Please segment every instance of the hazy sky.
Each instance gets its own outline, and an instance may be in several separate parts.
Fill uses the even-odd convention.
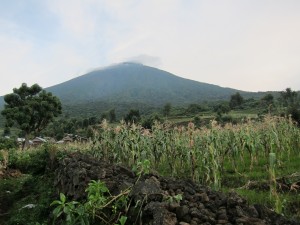
[[[136,61],[168,71],[182,77],[227,87],[250,91],[283,90],[287,87],[300,90],[300,0],[294,0],[0,0],[0,95],[10,93],[14,87],[18,87],[24,82],[29,85],[37,83],[44,87],[52,86],[83,74],[93,69],[124,61]]]

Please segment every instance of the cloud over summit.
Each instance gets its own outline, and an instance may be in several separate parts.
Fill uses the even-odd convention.
[[[38,83],[44,87],[51,86],[82,74],[90,69],[124,61],[133,61],[160,68],[186,78],[233,88],[252,91],[267,90],[282,90],[287,87],[299,90],[300,86],[300,29],[300,2],[296,0],[280,1],[238,0],[218,1],[214,0],[186,1],[181,0],[149,1],[131,0],[127,1],[109,0],[50,0],[42,1],[30,0],[26,2],[3,0],[0,10],[0,53],[1,65],[0,95],[6,94],[23,82],[32,83]]]

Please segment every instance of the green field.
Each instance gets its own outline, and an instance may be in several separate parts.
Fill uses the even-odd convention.
[[[189,122],[191,118],[171,118],[176,124],[168,123],[155,123],[151,130],[144,129],[139,125],[130,125],[125,123],[109,125],[105,120],[94,131],[94,135],[90,142],[84,144],[78,143],[73,143],[67,146],[51,145],[42,146],[24,151],[16,150],[9,150],[8,168],[19,169],[24,175],[16,178],[0,179],[0,190],[8,189],[12,194],[8,196],[5,191],[1,196],[2,200],[10,198],[12,202],[8,209],[7,216],[15,214],[20,205],[29,204],[38,196],[42,207],[34,211],[32,220],[42,221],[44,213],[48,210],[52,195],[42,195],[40,191],[52,193],[51,185],[46,187],[43,185],[51,183],[44,174],[47,163],[58,157],[62,157],[70,152],[79,151],[102,160],[132,168],[147,162],[150,166],[150,171],[155,171],[164,176],[179,178],[188,178],[198,183],[209,186],[213,189],[227,192],[233,190],[245,197],[252,204],[264,204],[279,213],[294,219],[299,219],[300,215],[299,197],[300,165],[300,130],[292,121],[284,118],[266,116],[263,121],[253,121],[249,119],[243,123],[220,125],[213,119],[207,127],[196,128],[193,123]],[[26,186],[28,191],[19,191]],[[32,181],[38,185],[28,189],[32,186]],[[184,122],[189,124],[186,126],[180,126]],[[272,155],[277,158],[270,161]],[[45,180],[38,183],[34,180]],[[241,116],[237,111],[234,115]],[[24,216],[21,212],[20,217]]]

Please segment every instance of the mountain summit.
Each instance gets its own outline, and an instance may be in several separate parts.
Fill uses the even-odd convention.
[[[64,112],[73,115],[93,115],[106,112],[114,107],[119,115],[127,111],[131,108],[139,109],[145,113],[157,110],[167,103],[170,103],[175,106],[191,104],[192,103],[200,103],[204,101],[225,100],[229,100],[231,95],[239,90],[229,88],[225,88],[215,85],[185,79],[165,71],[155,68],[136,63],[125,62],[93,71],[60,84],[45,89],[51,92],[61,100]],[[257,96],[258,93],[252,93],[239,91],[244,96],[250,97]],[[0,109],[3,108],[4,102],[2,97],[0,97]]]
[[[154,106],[159,106],[168,102],[177,105],[187,103],[194,103],[206,100],[212,100],[229,99],[230,96],[238,90],[227,88],[223,88],[219,86],[190,80],[179,77],[168,72],[140,64],[126,62],[90,72],[84,75],[46,89],[47,91],[51,91],[54,95],[58,96],[64,104],[75,104],[87,102],[103,101],[115,102],[142,103]]]

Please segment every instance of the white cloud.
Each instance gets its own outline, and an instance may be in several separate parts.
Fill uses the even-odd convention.
[[[0,49],[1,73],[6,75],[1,77],[0,84],[6,84],[1,86],[0,95],[5,93],[24,81],[31,83],[38,83],[45,87],[59,83],[82,74],[92,68],[128,60],[140,62],[157,67],[187,78],[239,89],[256,91],[261,90],[282,90],[287,86],[300,90],[300,68],[299,64],[300,56],[300,13],[300,2],[295,0],[283,1],[246,1],[230,0],[226,1],[206,0],[199,1],[167,0],[140,1],[136,0],[121,1],[117,0],[49,0],[42,3],[45,18],[51,15],[55,19],[42,21],[45,26],[43,31],[37,26],[25,26],[13,17],[6,18],[0,13]],[[14,14],[23,7],[32,8],[30,4],[20,4]],[[47,36],[47,31],[51,37],[46,41],[40,38]],[[33,35],[39,33],[44,33],[44,35]],[[47,24],[52,28],[47,30]],[[25,14],[21,16],[30,16]]]
[[[161,64],[162,63],[160,58],[158,57],[148,55],[144,54],[142,54],[140,55],[126,59],[122,60],[128,62],[130,62],[139,63],[150,66],[155,67],[159,67]]]
[[[87,1],[77,0],[66,1],[56,0],[51,0],[47,2],[47,5],[51,11],[59,17],[61,28],[62,32],[70,33],[70,36],[77,38],[86,38],[89,36],[94,34],[96,26],[96,22],[93,17],[93,15],[91,10],[92,6],[90,5],[90,1],[86,0]]]
[[[279,2],[271,4],[236,1],[203,1],[199,3],[191,4],[187,12],[176,4],[159,7],[160,11],[155,11],[158,7],[153,4],[151,8],[146,4],[139,4],[133,11],[138,13],[132,16],[133,12],[126,7],[126,13],[119,12],[121,18],[127,23],[132,23],[130,35],[122,36],[114,41],[116,47],[112,53],[111,58],[118,60],[142,53],[161,57],[163,63],[160,67],[182,76],[197,80],[245,90],[274,90],[289,84],[295,89],[299,89],[292,80],[286,80],[288,74],[299,74],[298,62],[300,49],[299,37],[300,18],[298,14],[299,3],[291,4],[283,4]],[[138,12],[144,12],[143,16]]]

